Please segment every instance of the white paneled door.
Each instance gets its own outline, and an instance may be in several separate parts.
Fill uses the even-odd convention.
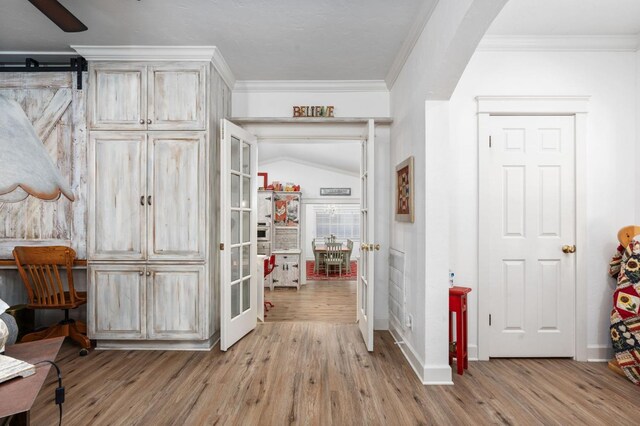
[[[220,245],[221,303],[221,350],[225,351],[257,326],[257,297],[256,293],[257,279],[257,228],[257,138],[231,122],[222,119],[222,140],[220,152],[220,174],[221,194],[220,227],[221,241]]]
[[[484,173],[488,173],[486,193],[489,216],[488,246],[479,250],[489,250],[488,271],[490,295],[488,299],[490,304],[490,357],[574,357],[575,297],[575,240],[576,236],[575,187],[575,135],[574,116],[492,116],[490,146]]]
[[[375,128],[373,119],[368,121],[366,132],[366,139],[361,142],[361,170],[360,174],[361,184],[360,219],[360,234],[361,248],[358,260],[357,307],[357,318],[360,330],[368,350],[373,352],[374,300],[374,260],[375,254],[380,248],[375,242],[374,227],[374,190],[374,138]]]

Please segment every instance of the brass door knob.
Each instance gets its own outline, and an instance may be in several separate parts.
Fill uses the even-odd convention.
[[[366,244],[361,244],[361,250],[363,251],[367,251],[369,250],[369,246]]]
[[[571,253],[575,253],[576,249],[576,246],[574,245],[564,245],[562,248],[563,253],[567,253],[567,254]]]
[[[381,244],[375,244],[374,248],[375,248],[376,251],[379,251],[381,246],[379,245]]]

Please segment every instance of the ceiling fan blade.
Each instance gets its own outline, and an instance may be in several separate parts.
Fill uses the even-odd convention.
[[[65,32],[77,32],[86,31],[88,28],[77,18],[56,0],[28,0],[32,4]]]

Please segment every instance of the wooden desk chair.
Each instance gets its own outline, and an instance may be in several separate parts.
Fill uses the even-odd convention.
[[[69,318],[69,309],[75,309],[87,302],[86,292],[76,292],[73,283],[72,267],[76,254],[74,250],[68,247],[60,246],[49,246],[47,247],[14,247],[13,254],[19,272],[28,294],[28,302],[27,307],[31,309],[59,309],[64,310],[65,316],[64,320],[44,330],[27,334],[20,341],[27,342],[56,337],[69,337],[82,346],[81,355],[86,355],[91,345],[90,341],[86,334],[86,324]],[[60,267],[66,268],[68,291],[64,291],[64,285],[60,275]]]
[[[326,275],[328,278],[330,267],[333,266],[338,266],[340,275],[341,277],[343,262],[344,260],[342,248],[342,243],[330,243],[326,245],[326,250],[324,262],[326,270]]]

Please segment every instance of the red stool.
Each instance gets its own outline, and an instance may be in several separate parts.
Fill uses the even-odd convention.
[[[264,259],[264,275],[265,279],[269,274],[271,274],[275,268],[275,255],[271,255],[269,259]],[[265,312],[269,312],[269,307],[275,307],[275,305],[269,301],[265,300],[263,303]],[[265,318],[268,315],[264,314]]]
[[[452,314],[456,313],[456,351],[455,355],[457,367],[457,373],[462,376],[464,369],[468,369],[468,340],[467,329],[467,293],[471,292],[471,288],[453,286],[449,289],[449,342],[453,344]],[[449,363],[451,366],[454,356],[454,352],[452,347],[450,347],[449,354]]]

